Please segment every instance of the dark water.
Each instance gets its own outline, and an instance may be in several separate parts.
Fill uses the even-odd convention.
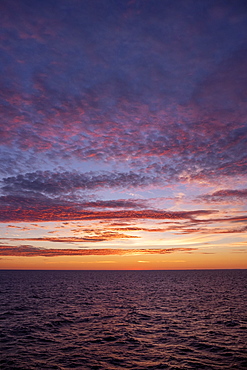
[[[216,270],[212,271],[0,271],[0,369],[125,369],[230,369],[239,370],[247,368],[246,344],[246,324],[247,270]]]

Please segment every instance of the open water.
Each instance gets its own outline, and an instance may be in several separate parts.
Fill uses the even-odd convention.
[[[100,370],[131,369],[228,369],[241,370],[247,368],[246,342],[246,324],[247,270],[210,270],[206,271],[0,271],[0,369],[8,370],[17,369],[96,369]]]

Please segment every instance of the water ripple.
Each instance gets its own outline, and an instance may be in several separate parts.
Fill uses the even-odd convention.
[[[246,282],[247,272],[243,270],[219,271],[109,271],[0,271],[0,279],[2,303],[0,309],[0,366],[2,370],[23,369],[27,370],[38,369],[92,369],[105,370],[134,369],[138,370],[159,369],[223,369],[242,370],[247,368],[246,345]]]

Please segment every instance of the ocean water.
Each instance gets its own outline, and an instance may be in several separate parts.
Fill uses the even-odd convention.
[[[0,369],[39,369],[113,369],[230,369],[239,370],[247,368],[246,340],[246,324],[247,270],[170,271],[2,271],[0,273]]]

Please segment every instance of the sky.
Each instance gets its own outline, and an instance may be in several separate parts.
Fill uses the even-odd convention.
[[[0,0],[1,22],[0,35],[1,65],[0,175],[0,269],[115,269],[194,269],[247,268],[247,206],[247,4],[245,0],[59,0]]]

